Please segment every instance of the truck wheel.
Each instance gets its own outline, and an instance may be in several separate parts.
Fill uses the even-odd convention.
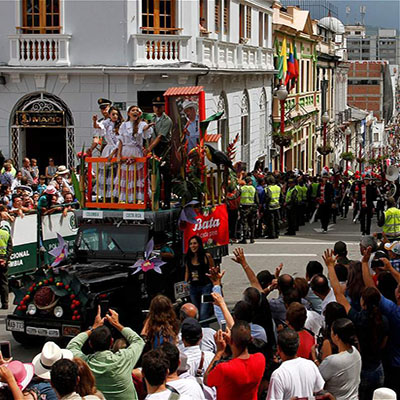
[[[44,338],[32,336],[25,333],[12,331],[12,335],[15,340],[22,345],[28,347],[32,347],[36,345],[41,342]]]

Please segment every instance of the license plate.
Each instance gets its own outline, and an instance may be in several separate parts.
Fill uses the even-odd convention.
[[[39,336],[52,337],[60,337],[60,333],[58,329],[51,329],[36,327],[26,327],[26,333],[29,335]]]
[[[183,281],[182,281],[174,284],[174,287],[175,299],[179,299],[181,298],[188,297],[190,294],[189,288],[188,284]]]
[[[25,331],[24,326],[24,321],[18,320],[7,319],[6,322],[6,329],[9,331],[23,332]]]

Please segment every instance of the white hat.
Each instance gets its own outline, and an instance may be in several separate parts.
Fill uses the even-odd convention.
[[[70,173],[70,172],[67,168],[66,166],[62,165],[60,165],[57,169],[57,171],[55,175],[62,175]]]
[[[388,388],[383,387],[375,390],[373,394],[373,399],[371,400],[396,400],[397,398],[396,394],[393,390]]]
[[[188,108],[192,108],[191,107],[196,109],[197,111],[198,105],[195,101],[189,100],[185,100],[182,105],[183,109],[184,110]]]
[[[53,195],[57,194],[57,189],[52,185],[48,185],[44,191],[45,194],[48,194]]]
[[[50,379],[50,373],[52,365],[59,360],[63,358],[67,359],[72,360],[73,355],[71,351],[66,349],[61,349],[56,343],[52,342],[46,342],[43,347],[41,353],[35,356],[32,362],[35,368],[35,375],[43,379]]]
[[[386,243],[384,246],[385,250],[391,251],[396,254],[399,255],[400,255],[400,242],[398,241],[396,241],[392,243]]]

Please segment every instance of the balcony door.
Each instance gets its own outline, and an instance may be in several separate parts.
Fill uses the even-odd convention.
[[[142,0],[142,25],[141,29],[143,34],[175,34],[180,30],[176,28],[176,0]]]
[[[55,34],[60,33],[61,29],[60,22],[60,0],[22,0],[22,20],[23,26],[20,28],[23,34]]]

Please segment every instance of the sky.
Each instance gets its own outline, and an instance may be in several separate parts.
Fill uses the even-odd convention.
[[[342,22],[352,24],[361,21],[360,12],[360,6],[363,5],[366,7],[365,23],[367,25],[383,28],[392,28],[400,31],[400,0],[366,0],[362,1],[356,0],[329,0],[338,7],[339,17]],[[347,22],[346,17],[346,6],[350,7],[351,12]]]

